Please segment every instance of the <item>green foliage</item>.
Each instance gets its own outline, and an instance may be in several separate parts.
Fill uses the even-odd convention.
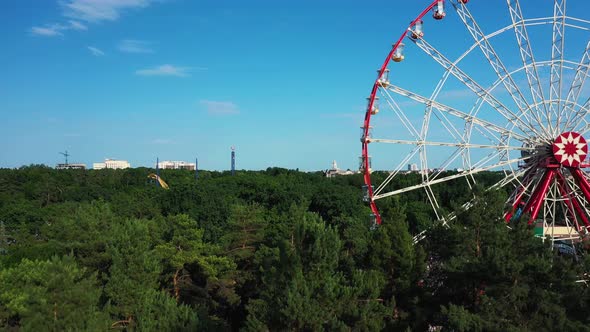
[[[59,257],[55,256],[48,261],[33,261],[25,259],[16,267],[0,270],[0,328],[8,330],[18,328],[31,331],[90,331],[105,330],[108,326],[108,316],[99,309],[100,288],[98,287],[95,274],[87,276],[84,269],[79,267],[72,256]]]
[[[238,261],[249,260],[252,258],[255,251],[264,238],[264,230],[268,223],[266,220],[268,212],[258,204],[250,205],[236,205],[232,206],[227,223],[227,234],[221,239],[226,249],[226,254]]]
[[[109,300],[112,306],[114,316],[118,319],[129,319],[136,316],[143,305],[142,298],[146,292],[157,289],[158,283],[158,277],[162,269],[152,243],[148,228],[145,222],[141,220],[129,220],[123,223],[115,225],[112,235],[107,241],[106,253],[112,259],[107,282],[105,286],[105,295]]]
[[[482,318],[477,315],[470,312],[463,307],[452,304],[450,304],[448,308],[443,306],[442,313],[447,317],[448,323],[447,327],[452,331],[467,332],[474,331],[472,332],[483,331],[484,325]]]
[[[369,226],[369,209],[361,200],[362,174],[326,179],[321,172],[307,173],[274,167],[260,172],[241,171],[235,174],[201,171],[198,181],[188,171],[164,170],[160,173],[172,189],[163,191],[146,181],[150,169],[106,170],[56,170],[38,165],[14,170],[0,169],[0,245],[0,330],[102,331],[106,330],[145,331],[243,330],[250,331],[303,330],[421,331],[435,329],[458,331],[519,331],[524,330],[589,331],[590,287],[579,281],[590,269],[590,257],[582,248],[578,257],[557,256],[548,243],[534,237],[526,224],[506,226],[501,215],[505,200],[504,192],[471,191],[461,178],[432,189],[443,210],[457,212],[457,218],[447,226],[435,226],[429,201],[424,191],[417,190],[378,201],[384,224],[372,230]],[[388,189],[402,188],[421,180],[418,173],[394,178]],[[475,178],[486,187],[502,175],[484,171]],[[457,205],[476,194],[476,204],[466,212]],[[413,235],[429,228],[427,239],[415,245]],[[386,172],[373,172],[376,182],[388,176]]]
[[[164,221],[168,228],[165,232],[164,237],[165,242],[157,246],[156,250],[160,258],[174,269],[178,270],[183,268],[188,264],[197,263],[207,277],[216,278],[221,271],[226,270],[232,267],[231,261],[226,258],[222,258],[211,254],[217,251],[215,247],[209,244],[203,242],[203,230],[198,228],[195,221],[186,215],[178,215],[169,217]]]
[[[377,295],[382,287],[383,281],[379,274],[372,271],[363,272],[357,269],[349,279],[339,268],[340,257],[342,250],[342,243],[336,230],[328,226],[317,215],[306,213],[301,220],[296,221],[292,241],[283,241],[278,249],[262,248],[257,254],[257,259],[262,266],[262,282],[265,288],[261,293],[261,300],[252,301],[248,307],[249,314],[246,326],[250,329],[292,329],[299,330],[344,329],[356,326],[376,330],[382,327],[386,309]]]
[[[139,331],[197,331],[198,323],[197,313],[192,310],[189,306],[183,305],[178,305],[175,300],[165,293],[152,290],[150,290],[142,294],[141,301],[142,305],[138,309],[136,313],[136,323],[134,322],[129,326]]]
[[[445,241],[446,247],[436,253],[437,261],[433,269],[437,274],[430,285],[438,295],[436,300],[442,305],[443,324],[453,330],[466,331],[501,331],[527,329],[536,330],[565,331],[581,325],[568,310],[569,306],[566,297],[581,289],[576,280],[581,274],[583,267],[577,264],[569,257],[556,256],[548,247],[548,242],[544,243],[539,238],[534,238],[531,230],[525,225],[517,225],[511,229],[505,226],[497,212],[502,205],[504,198],[496,192],[488,192],[482,198],[482,202],[466,212],[460,214],[456,223],[448,229],[440,229],[436,241],[451,240]],[[440,244],[432,244],[433,249],[441,248]]]

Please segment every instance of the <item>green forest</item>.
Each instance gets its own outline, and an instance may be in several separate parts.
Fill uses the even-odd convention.
[[[201,171],[197,180],[193,171],[161,170],[161,176],[171,187],[165,191],[146,176],[154,171],[147,168],[116,170],[57,170],[38,164],[18,169],[0,169],[0,330],[13,331],[441,331],[590,331],[590,289],[584,281],[590,262],[582,245],[575,256],[558,254],[547,241],[534,237],[533,230],[523,222],[507,226],[502,217],[507,192],[482,190],[501,176],[492,172],[480,174],[476,180],[482,185],[471,192],[463,180],[434,187],[436,197],[446,211],[458,214],[446,227],[436,222],[424,191],[418,190],[378,201],[384,222],[376,228],[371,225],[369,208],[363,200],[362,175],[326,178],[323,173],[273,168],[262,171],[215,172]],[[417,173],[397,177],[392,186],[402,187],[419,180]],[[475,194],[475,205],[464,212],[459,206]],[[414,245],[413,235],[428,229],[427,237]],[[375,171],[374,178],[387,176]]]

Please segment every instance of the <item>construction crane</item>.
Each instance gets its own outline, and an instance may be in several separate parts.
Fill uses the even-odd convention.
[[[61,155],[65,156],[65,164],[67,167],[68,163],[68,158],[70,155],[67,150],[64,152],[59,152],[59,154],[63,154]]]
[[[169,189],[169,187],[167,183],[159,176],[153,173],[152,173],[147,176],[147,177],[154,180],[158,181],[160,187],[164,188],[165,189]]]

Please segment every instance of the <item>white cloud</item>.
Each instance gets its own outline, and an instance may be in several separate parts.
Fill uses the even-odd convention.
[[[95,47],[91,46],[87,46],[88,50],[93,54],[91,55],[98,56],[103,56],[105,53],[101,50]]]
[[[137,70],[135,74],[142,76],[168,76],[185,77],[190,76],[188,72],[191,69],[188,67],[179,67],[168,64],[165,64],[160,66],[152,68]]]
[[[66,17],[68,21],[61,24],[48,24],[44,26],[35,26],[30,29],[31,34],[38,36],[61,36],[65,30],[72,30],[83,31],[88,29],[87,25],[81,22],[96,23],[103,21],[113,21],[118,19],[125,10],[144,8],[150,5],[154,0],[57,0],[62,10],[62,16]]]
[[[48,37],[61,36],[63,35],[62,31],[66,30],[69,28],[65,26],[60,24],[51,24],[43,27],[32,27],[30,30],[31,34],[38,36],[46,36]]]
[[[152,53],[154,52],[152,48],[150,46],[151,42],[139,40],[135,40],[127,39],[128,40],[123,40],[119,43],[118,48],[121,51],[127,53]]]
[[[204,107],[209,114],[221,115],[225,115],[238,114],[240,113],[238,106],[234,103],[229,101],[218,101],[204,100],[200,100],[199,104]]]
[[[71,30],[75,30],[80,31],[87,30],[87,26],[79,22],[70,20],[67,25],[59,24],[61,23],[48,24],[42,27],[35,26],[30,29],[30,31],[33,35],[42,36],[52,37],[57,36],[62,36],[64,31]]]
[[[70,20],[69,22],[71,30],[86,30],[88,29],[87,26],[77,21]]]
[[[149,6],[151,0],[67,0],[60,2],[60,4],[63,10],[63,15],[67,17],[88,22],[113,21],[118,19],[124,10],[139,8],[143,8]]]

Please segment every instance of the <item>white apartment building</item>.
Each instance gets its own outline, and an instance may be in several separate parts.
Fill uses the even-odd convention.
[[[159,169],[178,169],[191,170],[195,170],[196,168],[196,164],[183,161],[162,161],[157,164],[157,165]]]
[[[129,162],[125,160],[124,160],[105,159],[105,162],[93,163],[93,169],[97,170],[106,168],[109,169],[123,169],[130,168],[131,166]]]

